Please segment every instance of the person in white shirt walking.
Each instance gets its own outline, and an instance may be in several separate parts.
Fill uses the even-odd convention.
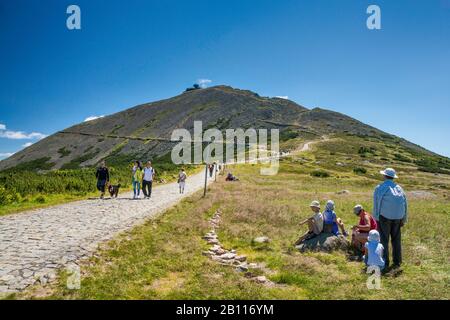
[[[153,169],[151,161],[148,161],[143,173],[143,185],[142,187],[144,195],[146,199],[150,199],[151,198],[152,190],[152,185],[155,174],[155,170]]]

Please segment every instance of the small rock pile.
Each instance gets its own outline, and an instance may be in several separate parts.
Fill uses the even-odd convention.
[[[221,211],[217,210],[209,222],[212,228],[212,230],[206,234],[203,238],[208,244],[213,246],[208,251],[204,251],[202,255],[209,257],[214,261],[222,265],[234,267],[237,272],[244,272],[247,277],[258,283],[269,286],[274,284],[264,276],[255,276],[249,270],[264,269],[256,263],[248,263],[246,255],[238,255],[235,249],[228,250],[223,247],[218,238],[216,231],[219,227],[221,216]]]

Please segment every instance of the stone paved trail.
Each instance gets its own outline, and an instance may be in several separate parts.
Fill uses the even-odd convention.
[[[129,200],[130,192],[124,192],[118,199],[102,200],[86,200],[33,211],[0,217],[0,293],[18,292],[33,284],[37,281],[44,283],[55,278],[57,270],[90,255],[98,248],[98,244],[113,238],[117,233],[127,230],[173,205],[183,198],[203,188],[204,184],[204,171],[188,178],[184,195],[180,195],[176,182],[154,188],[151,200]]]

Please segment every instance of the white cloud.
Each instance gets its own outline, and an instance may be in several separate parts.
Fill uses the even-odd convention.
[[[32,142],[28,142],[22,145],[24,148],[30,147],[30,146],[34,144]]]
[[[104,115],[99,115],[101,116],[90,116],[85,119],[84,122],[92,121],[98,119],[105,117]]]
[[[16,131],[6,130],[6,125],[2,124],[0,124],[0,138],[3,138],[17,140],[34,140],[32,139],[40,140],[46,137],[48,136],[46,135],[38,132],[26,133],[22,131]]]
[[[3,159],[8,158],[14,154],[15,153],[0,153],[0,159]]]
[[[15,140],[34,140],[32,139],[40,140],[48,136],[46,135],[38,132],[26,133],[22,131],[21,131],[0,130],[0,138],[3,138]]]
[[[206,88],[211,82],[212,84],[212,80],[208,79],[199,79],[198,78],[197,83],[201,88]]]
[[[288,100],[289,98],[289,96],[275,96],[275,98],[284,99]]]

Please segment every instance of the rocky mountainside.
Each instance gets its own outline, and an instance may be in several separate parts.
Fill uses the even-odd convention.
[[[228,86],[216,86],[211,88],[192,90],[168,99],[137,106],[106,117],[76,125],[54,134],[0,162],[0,170],[27,163],[31,166],[38,163],[46,169],[75,168],[94,165],[103,159],[117,158],[130,159],[134,157],[149,159],[163,155],[170,151],[173,144],[169,140],[173,129],[184,128],[192,132],[194,121],[203,121],[203,129],[215,127],[219,129],[236,128],[278,128],[285,132],[299,134],[303,132],[319,136],[326,134],[342,133],[391,139],[394,137],[345,115],[335,112],[318,108],[310,110],[289,100],[277,98],[262,97],[252,91],[236,89]],[[399,142],[418,151],[428,153],[425,149],[395,137]]]

